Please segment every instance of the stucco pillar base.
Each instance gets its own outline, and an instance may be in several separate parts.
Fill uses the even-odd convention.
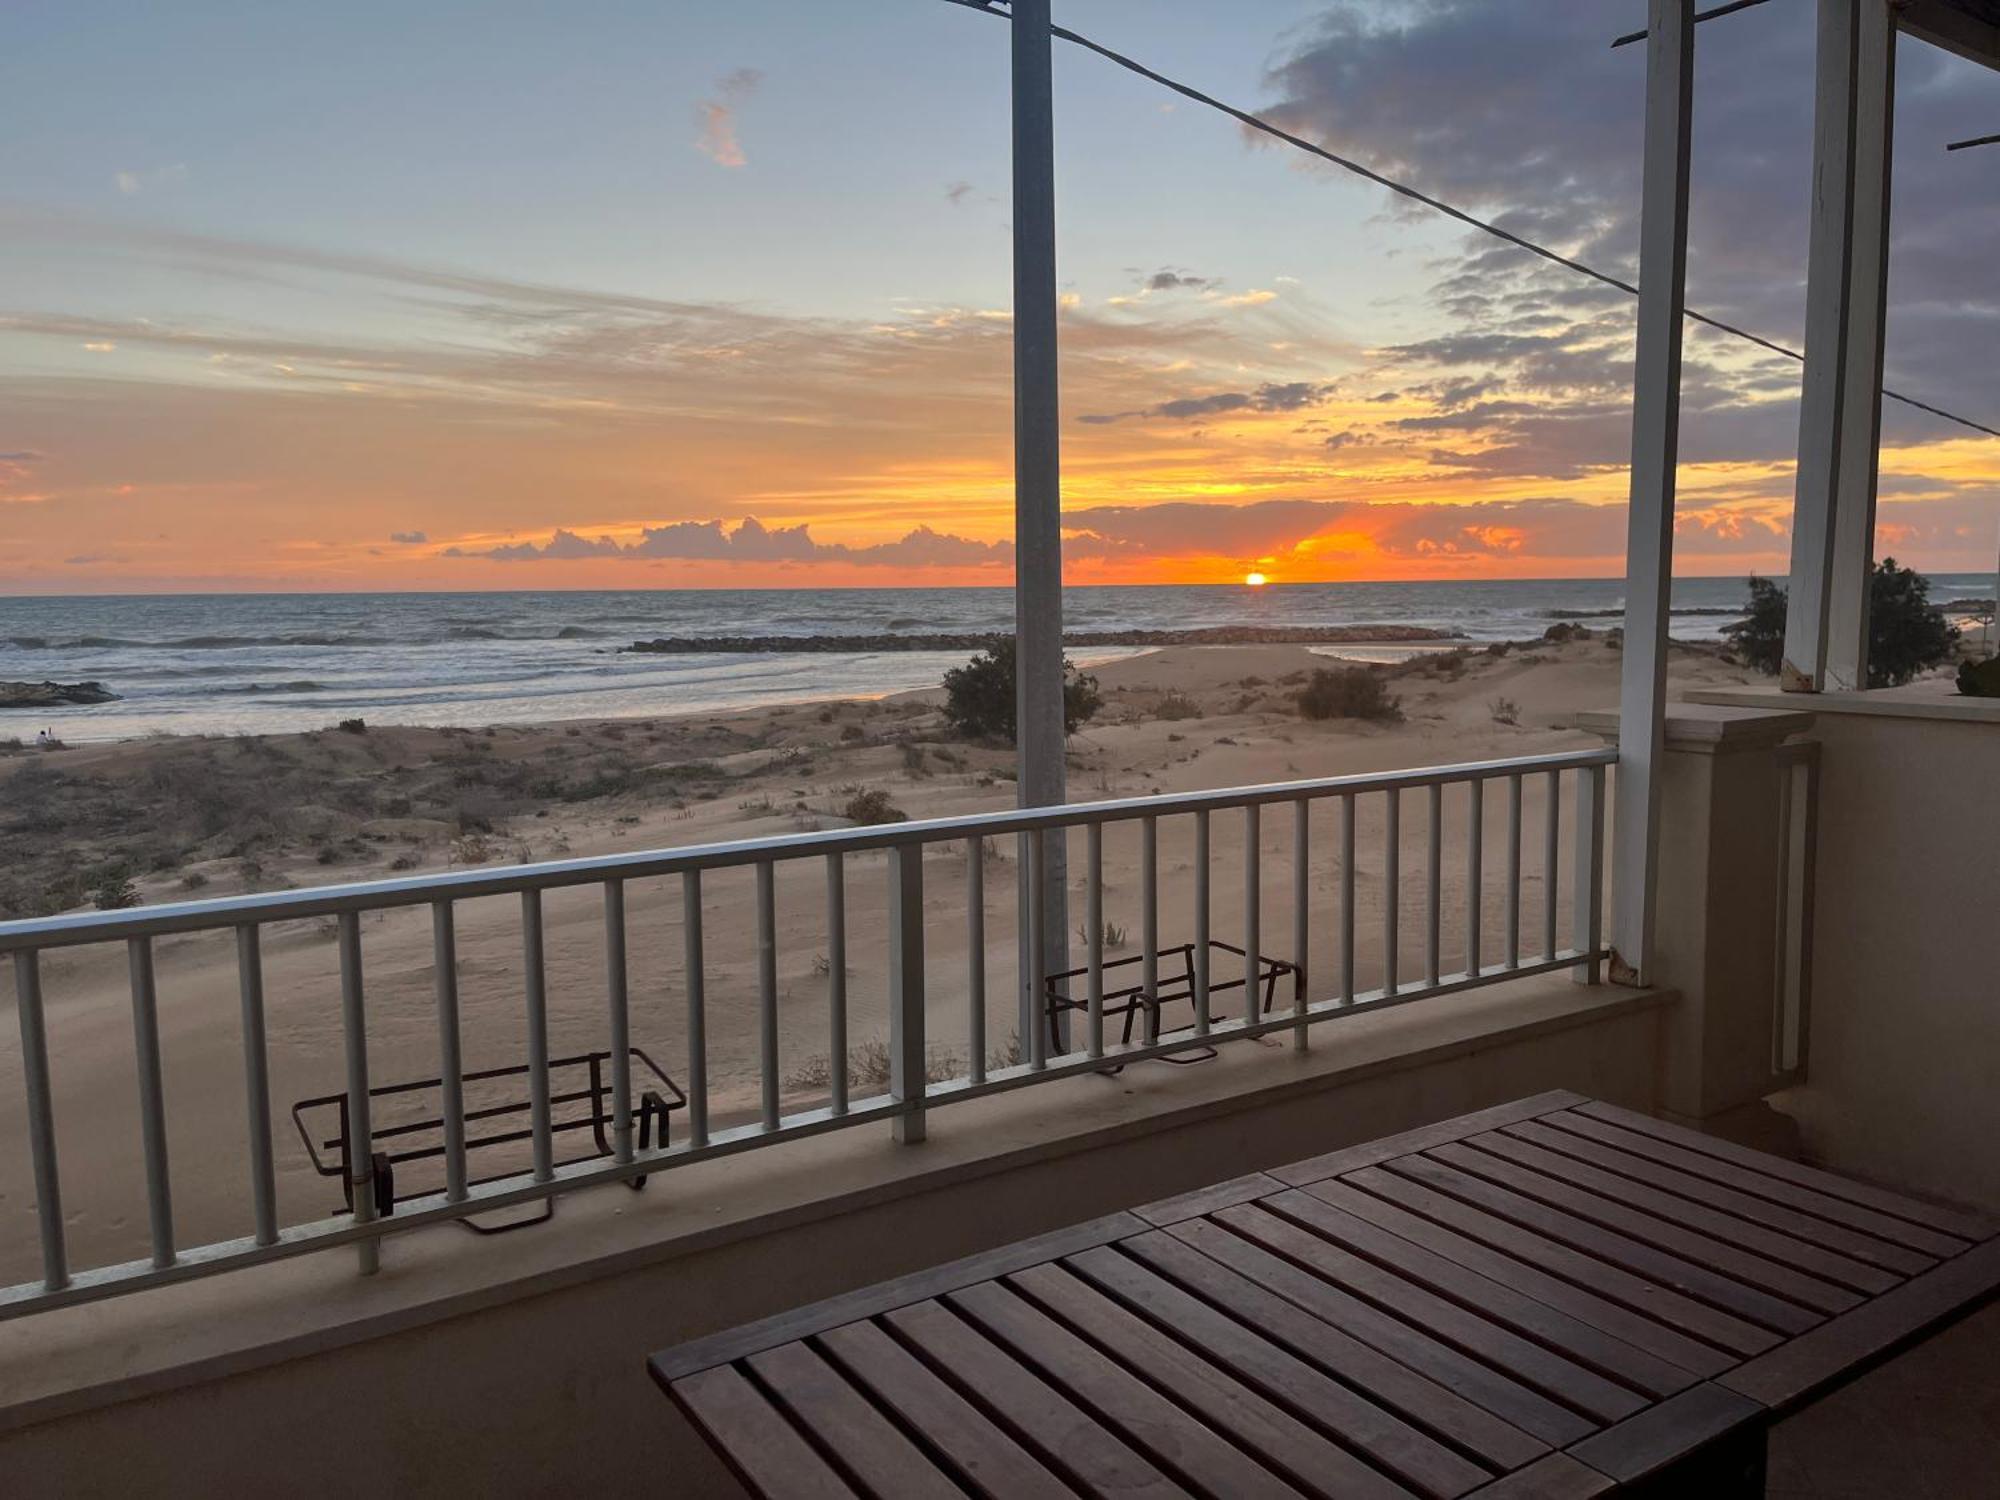
[[[1777,988],[1779,890],[1786,854],[1780,843],[1780,805],[1786,789],[1777,747],[1811,726],[1814,715],[1798,711],[1676,704],[1669,706],[1660,778],[1661,826],[1658,851],[1654,981],[1679,991],[1682,998],[1664,1023],[1661,1096],[1662,1108],[1703,1128],[1710,1119],[1759,1101],[1774,1088],[1772,1040]],[[1584,715],[1581,725],[1616,743],[1618,715],[1606,712]]]

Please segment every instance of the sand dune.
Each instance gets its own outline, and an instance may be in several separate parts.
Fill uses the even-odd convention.
[[[133,881],[147,903],[526,858],[590,855],[836,826],[855,791],[878,787],[913,818],[1012,806],[1012,751],[948,739],[932,692],[886,700],[786,707],[699,721],[622,721],[471,733],[402,729],[244,741],[151,740],[0,759],[0,800],[64,808],[65,827],[9,834],[4,863],[38,882],[142,846],[158,852],[172,790],[218,776],[244,813]],[[1076,801],[1515,756],[1595,743],[1568,725],[1579,711],[1615,703],[1619,653],[1599,638],[1423,660],[1393,674],[1405,720],[1385,725],[1300,720],[1289,695],[1325,657],[1296,646],[1176,647],[1099,667],[1107,705],[1071,742],[1070,793]],[[114,945],[49,954],[44,973],[72,1257],[82,1266],[143,1255],[146,1242],[125,954]],[[177,1228],[183,1245],[249,1232],[245,1108],[234,950],[225,936],[161,940],[157,957]],[[315,1175],[286,1111],[295,1100],[342,1088],[338,964],[330,924],[299,921],[265,933],[268,1027],[283,1218],[317,1218],[338,1206],[338,1184]],[[942,846],[925,861],[930,1030],[935,1070],[956,1074],[974,1048],[1004,1056],[1015,1046],[1015,849],[986,850],[989,1029],[975,1038],[966,1027],[965,849]],[[709,1076],[716,1124],[753,1116],[760,1082],[750,876],[742,871],[706,881]],[[788,1108],[823,1098],[828,1051],[824,869],[817,858],[778,867],[779,1071]],[[420,908],[368,918],[363,934],[373,1077],[378,1084],[437,1072],[430,916]],[[466,1066],[518,1063],[524,1052],[519,902],[500,898],[464,903],[457,915]],[[628,892],[634,1040],[677,1078],[687,1073],[679,882],[635,881]],[[555,892],[545,907],[552,1041],[558,1055],[604,1045],[605,983],[599,891]],[[1337,861],[1329,814],[1313,845],[1311,927],[1302,946],[1291,925],[1291,817],[1263,819],[1264,948],[1304,959],[1318,994],[1336,965]],[[869,1092],[867,1044],[885,1036],[884,860],[861,855],[846,868],[850,1022],[858,1091]],[[35,1275],[33,1193],[25,1150],[0,1154],[0,1285]],[[1360,809],[1356,967],[1369,986],[1382,960],[1381,808],[1370,798]],[[1125,934],[1112,958],[1137,952],[1138,829],[1121,826],[1105,837],[1105,917]],[[1162,944],[1186,941],[1193,891],[1190,819],[1160,825]],[[1214,936],[1235,942],[1241,929],[1242,821],[1218,815],[1213,829]],[[1447,800],[1441,885],[1447,971],[1464,964],[1463,798]],[[1403,816],[1402,963],[1420,971],[1424,817],[1418,807]],[[1546,892],[1534,831],[1524,860],[1524,951],[1539,952]],[[1675,689],[1744,679],[1711,651],[1686,649],[1673,656]],[[0,1029],[0,1078],[20,1076],[10,988]],[[0,1090],[0,1140],[24,1140],[18,1089]],[[1502,954],[1497,898],[1482,913],[1488,963]],[[471,825],[440,800],[476,768],[481,779],[462,787]],[[1487,799],[1488,848],[1504,836],[1502,799]],[[261,840],[250,855],[224,852],[253,818]],[[1527,787],[1525,827],[1541,828],[1543,787]],[[285,808],[269,807],[281,769]]]

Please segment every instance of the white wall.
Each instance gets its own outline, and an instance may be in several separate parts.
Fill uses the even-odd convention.
[[[2000,1210],[2000,724],[1978,717],[1879,716],[1842,710],[1820,714],[1813,734],[1823,745],[1808,1081],[1773,1101],[1800,1122],[1807,1155],[1833,1168],[1907,1189]]]

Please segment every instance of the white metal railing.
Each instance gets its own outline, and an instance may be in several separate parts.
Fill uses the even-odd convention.
[[[927,1109],[1021,1086],[1286,1030],[1304,1047],[1312,1024],[1525,975],[1572,968],[1593,984],[1601,974],[1605,769],[1616,756],[1603,750],[923,821],[2,923],[0,953],[11,957],[43,1275],[0,1292],[3,1318],[353,1242],[371,1272],[384,1235],[820,1132],[887,1120],[900,1141],[921,1140]],[[67,1244],[45,1012],[43,953],[114,941],[127,947],[149,1258],[75,1270]],[[160,937],[234,932],[248,1131],[247,1236],[187,1247],[176,1232],[153,952]],[[274,1144],[262,936],[268,926],[304,918],[334,921],[345,1071],[345,1147],[352,1211],[309,1222],[281,1223]],[[365,912],[430,908],[443,1136],[443,1189],[373,1214],[369,1037],[361,920]],[[1087,985],[1082,1044],[1060,1051],[1068,1032],[1044,1023],[1041,975],[1022,975],[1021,1061],[997,1067],[987,1060],[985,841],[1015,836],[1025,879],[1039,886],[1044,842],[1079,832],[1085,842]],[[477,897],[519,896],[532,1166],[492,1181],[468,1182],[455,904]],[[602,889],[612,1129],[606,1154],[560,1165],[554,1158],[543,894],[590,885]],[[1160,823],[1178,817],[1192,821],[1192,1025],[1161,1034],[1158,1005],[1145,1009],[1138,1041],[1105,1039],[1104,832],[1113,825],[1139,825],[1142,992],[1158,995]],[[644,1149],[635,1144],[626,917],[628,881],[677,877],[682,893],[687,1125],[681,1141]],[[759,1079],[756,1119],[724,1129],[711,1125],[703,876],[744,867],[753,872]],[[824,863],[829,1051],[825,1105],[785,1114],[780,1091],[775,869],[816,860]],[[887,856],[888,1092],[853,1098],[849,1075],[847,864],[870,851]],[[924,853],[940,844],[964,850],[969,1055],[962,1076],[928,1081]],[[1243,820],[1242,966],[1241,1016],[1211,1015],[1211,823],[1221,814]],[[1291,809],[1291,1004],[1267,1006],[1260,823],[1265,809]],[[1314,811],[1324,803],[1338,811],[1337,956],[1330,983],[1310,984],[1314,883],[1310,853]],[[1357,972],[1357,810],[1372,798],[1382,803],[1380,982]],[[1464,787],[1466,884],[1462,966],[1445,971],[1442,896],[1447,793]],[[1541,782],[1540,931],[1523,934],[1523,788]],[[1404,899],[1401,810],[1411,796],[1427,805],[1422,893]],[[1564,776],[1571,787],[1570,945],[1559,947],[1558,892]],[[1487,790],[1496,784],[1506,798],[1505,845],[1497,862],[1486,847]],[[1404,905],[1421,911],[1421,978],[1404,972]],[[1496,895],[1505,931],[1482,931],[1482,910]],[[1045,907],[1034,889],[1022,906],[1034,924]],[[1032,929],[1025,951],[1045,951]]]

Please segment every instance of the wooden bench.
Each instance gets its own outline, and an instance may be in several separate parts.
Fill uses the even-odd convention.
[[[1231,1181],[685,1344],[652,1357],[651,1373],[753,1493],[770,1497],[1111,1495],[1533,1497],[1762,1495],[1765,1433],[1772,1423],[2000,1289],[2000,1226],[1566,1093],[1551,1093]]]

